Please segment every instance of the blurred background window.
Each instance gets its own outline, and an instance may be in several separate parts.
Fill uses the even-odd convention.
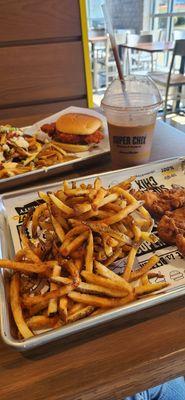
[[[104,29],[105,25],[104,22],[104,18],[102,13],[101,4],[104,3],[100,0],[87,0],[87,9],[88,23],[89,29]]]
[[[174,31],[182,30],[181,31],[185,30],[185,0],[151,0],[151,8],[150,21],[151,29],[166,29],[166,40],[173,40],[178,39],[175,36]],[[178,37],[180,40],[180,33],[179,33]]]

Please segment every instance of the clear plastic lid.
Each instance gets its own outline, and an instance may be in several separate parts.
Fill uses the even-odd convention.
[[[129,111],[134,110],[138,112],[140,111],[147,110],[157,111],[162,103],[162,98],[160,93],[157,87],[150,77],[138,75],[136,76],[132,75],[124,77],[125,81],[124,82],[118,79],[115,79],[106,90],[104,97],[101,103],[104,108],[109,108],[114,109],[118,111]]]

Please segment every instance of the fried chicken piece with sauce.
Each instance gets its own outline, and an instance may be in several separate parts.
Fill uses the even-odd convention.
[[[161,239],[166,243],[171,244],[176,244],[180,252],[185,256],[185,207],[183,207],[175,210],[171,212],[166,212],[166,213],[161,219],[158,224],[158,234]]]
[[[56,129],[56,123],[49,123],[51,124],[46,124],[42,125],[41,130],[46,133],[50,136],[51,136],[55,133]]]
[[[183,207],[185,204],[185,188],[175,188],[171,189],[165,189],[160,192],[156,192],[153,190],[149,190],[144,192],[138,191],[133,192],[134,197],[138,200],[143,200],[144,202],[144,206],[150,213],[153,217],[158,219],[162,217],[166,212],[175,210],[176,209]]]

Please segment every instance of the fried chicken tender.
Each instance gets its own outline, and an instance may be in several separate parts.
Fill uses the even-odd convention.
[[[160,219],[166,212],[175,210],[176,209],[183,207],[185,204],[185,188],[175,188],[171,189],[165,189],[160,192],[156,192],[153,190],[149,190],[145,192],[137,191],[135,191],[132,193],[137,200],[143,200],[145,208],[147,209],[154,218]]]
[[[49,124],[44,124],[41,128],[41,130],[49,135],[51,135],[51,137],[54,133],[56,129],[56,125],[55,123],[51,123]]]
[[[166,212],[166,213],[161,219],[158,224],[158,234],[161,239],[166,243],[171,244],[176,244],[180,252],[185,256],[185,207],[183,207],[175,210],[171,212]]]
[[[99,130],[96,130],[94,133],[86,135],[80,135],[67,133],[61,132],[56,129],[56,123],[51,123],[49,124],[45,124],[41,126],[41,130],[46,133],[55,140],[60,141],[64,143],[75,144],[98,144],[104,137],[103,133]]]

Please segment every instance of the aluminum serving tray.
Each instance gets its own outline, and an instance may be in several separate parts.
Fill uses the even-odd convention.
[[[88,152],[89,154],[84,156],[84,155],[80,157],[78,152],[78,158],[62,163],[57,164],[52,166],[46,167],[36,170],[6,178],[0,180],[0,193],[4,192],[11,189],[12,190],[17,187],[22,186],[28,183],[30,184],[40,180],[46,179],[53,176],[56,176],[65,172],[70,171],[77,168],[80,163],[80,166],[84,165],[88,165],[88,163],[93,161],[93,159],[99,159],[103,157],[101,156],[110,153],[110,148],[108,138],[106,138],[105,143],[103,149],[98,147],[94,150]]]
[[[14,324],[12,320],[8,299],[8,279],[9,273],[5,270],[1,271],[0,278],[1,328],[1,334],[4,342],[20,351],[29,350],[36,347],[73,334],[115,319],[149,307],[156,305],[185,294],[185,278],[184,274],[185,266],[185,262],[179,254],[176,248],[171,246],[165,246],[164,245],[155,252],[158,254],[163,254],[163,259],[169,260],[176,257],[175,261],[167,263],[162,267],[164,272],[164,267],[168,273],[167,278],[171,279],[171,285],[166,292],[161,293],[138,300],[130,304],[114,309],[103,314],[87,318],[54,330],[47,331],[27,340],[17,340],[14,335]],[[137,179],[141,178],[140,185],[144,176],[145,183],[152,180],[157,182],[157,176],[160,176],[159,183],[164,185],[163,181],[167,183],[167,187],[170,187],[172,183],[180,181],[182,186],[185,186],[185,179],[184,170],[185,158],[173,158],[133,168],[129,168],[117,171],[105,173],[100,175],[102,182],[106,185],[121,181],[132,175],[137,175]],[[6,194],[1,197],[0,206],[0,258],[12,257],[14,253],[15,237],[10,234],[10,210],[21,204],[25,205],[25,201],[30,202],[37,198],[37,194],[38,190],[55,190],[60,186],[61,182],[55,183],[56,184],[40,186],[22,190]],[[86,182],[90,183],[97,175],[93,175],[75,180],[79,182]],[[152,252],[143,250],[144,252],[140,257],[141,261],[151,256]],[[174,270],[183,276],[180,280],[174,279]]]

